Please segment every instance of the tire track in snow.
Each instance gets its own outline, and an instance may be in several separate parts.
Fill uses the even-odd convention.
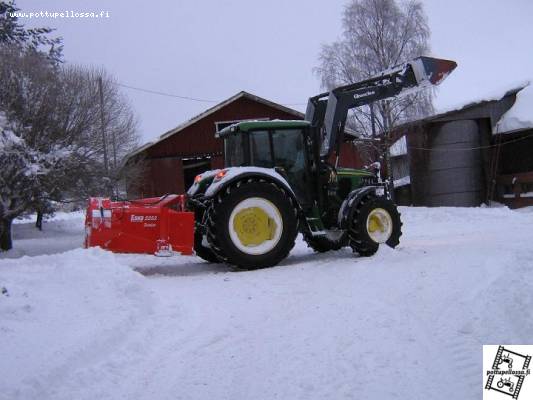
[[[28,382],[28,386],[37,391],[36,398],[65,399],[72,399],[75,392],[78,399],[90,398],[94,399],[94,395],[89,395],[79,389],[97,388],[100,382],[108,378],[120,379],[121,374],[120,365],[116,363],[118,358],[125,357],[133,364],[142,359],[142,352],[144,346],[138,346],[149,334],[151,327],[147,325],[146,321],[153,312],[155,304],[146,291],[138,288],[139,292],[129,299],[135,312],[119,322],[99,332],[99,336],[94,338],[75,351],[59,365],[42,375]],[[104,389],[97,397],[106,394]]]

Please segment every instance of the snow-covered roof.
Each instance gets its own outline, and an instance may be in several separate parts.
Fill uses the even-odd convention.
[[[515,103],[501,118],[496,125],[495,133],[506,133],[520,130],[533,128],[533,86],[529,84],[517,93]]]
[[[436,113],[427,117],[417,120],[411,120],[395,127],[396,130],[424,123],[428,123],[442,120],[450,118],[453,119],[454,114],[469,110],[469,109],[492,102],[496,102],[502,100],[508,96],[520,94],[529,85],[529,81],[522,81],[521,83],[511,86],[506,89],[501,88],[497,90],[493,90],[478,98],[469,102],[442,109],[438,109]],[[533,104],[533,99],[522,101],[524,105],[520,112],[523,119],[533,121]],[[527,116],[528,111],[527,106],[528,104],[532,106],[528,109],[532,109],[532,110],[529,114],[529,120]],[[496,132],[496,127],[493,133],[495,134],[505,132],[502,128],[500,132]],[[527,94],[527,97],[533,97],[531,94]],[[523,128],[528,125],[522,124]]]
[[[472,107],[479,104],[491,101],[497,101],[507,96],[518,92],[530,84],[528,80],[517,81],[506,85],[496,85],[497,87],[490,88],[485,91],[481,91],[477,97],[467,100],[469,101],[451,105],[437,109],[437,116],[439,116]]]
[[[399,156],[407,154],[407,144],[406,137],[404,134],[403,136],[391,145],[389,149],[390,153],[391,156],[396,157],[394,156]]]

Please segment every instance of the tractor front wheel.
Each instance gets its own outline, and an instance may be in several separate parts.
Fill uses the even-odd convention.
[[[285,258],[293,247],[298,230],[297,212],[290,198],[277,186],[268,182],[252,180],[238,183],[229,187],[216,197],[208,211],[207,222],[207,237],[211,248],[218,258],[228,263],[247,269],[255,269],[273,266]]]
[[[395,204],[384,197],[377,197],[373,195],[367,195],[356,205],[353,214],[351,227],[349,231],[350,244],[353,250],[362,256],[370,256],[376,253],[380,244],[386,244],[394,249],[399,243],[399,239],[402,233],[400,215]]]

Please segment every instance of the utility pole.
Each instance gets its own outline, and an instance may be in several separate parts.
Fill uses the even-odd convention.
[[[374,102],[371,102],[369,106],[370,108],[371,122],[371,126],[372,138],[374,139],[376,135],[375,119],[374,106]]]
[[[116,145],[116,137],[115,132],[116,131],[112,130],[112,141],[113,159],[113,168],[115,171],[117,166]]]
[[[384,125],[384,129],[385,157],[387,173],[388,192],[391,200],[394,201],[394,179],[392,167],[392,162],[390,154],[390,150],[392,135],[392,122],[390,118],[390,103],[388,100],[384,100],[384,106],[385,114],[383,119]]]
[[[107,143],[105,130],[104,115],[104,100],[103,95],[102,80],[101,75],[98,79],[98,82],[100,102],[100,113],[101,131],[103,147],[104,165],[106,174],[108,174],[109,170],[107,150]]]

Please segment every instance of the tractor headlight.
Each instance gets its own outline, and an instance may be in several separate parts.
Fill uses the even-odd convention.
[[[214,182],[219,181],[225,177],[228,172],[228,170],[226,169],[224,169],[220,171],[215,175]]]

